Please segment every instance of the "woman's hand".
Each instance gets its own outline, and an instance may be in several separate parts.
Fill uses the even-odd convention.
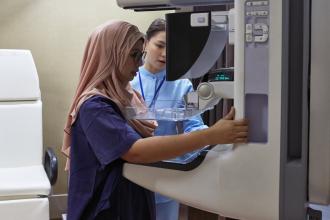
[[[235,114],[235,109],[232,107],[230,111],[225,117],[209,128],[208,137],[212,143],[213,144],[219,144],[240,143],[246,143],[247,141],[248,129],[248,123],[246,119],[234,120],[233,121]]]
[[[142,138],[136,141],[128,151],[121,157],[126,161],[134,163],[150,163],[162,160],[173,158],[198,149],[207,145],[238,143],[243,143],[247,142],[247,135],[248,127],[246,119],[238,120],[233,120],[235,112],[233,107],[230,112],[222,119],[210,128],[192,132],[179,135],[161,136],[157,136],[146,138]]]

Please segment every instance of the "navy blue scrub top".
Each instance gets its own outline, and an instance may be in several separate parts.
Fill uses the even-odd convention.
[[[72,127],[71,134],[72,141],[71,148],[71,153],[68,204],[67,220],[89,220],[93,219],[98,220],[104,219],[111,220],[151,220],[155,219],[154,198],[153,193],[129,181],[122,176],[123,161],[121,157],[141,136],[129,125],[114,102],[102,96],[93,96],[84,102],[80,109],[76,120]]]

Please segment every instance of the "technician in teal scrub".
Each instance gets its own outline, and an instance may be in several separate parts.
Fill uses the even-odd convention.
[[[136,77],[131,82],[132,87],[136,90],[140,92],[149,107],[166,108],[174,108],[183,107],[183,96],[189,92],[193,91],[192,83],[188,79],[184,79],[173,81],[166,81],[165,78],[166,72],[165,68],[166,64],[166,43],[165,20],[161,19],[157,19],[152,22],[147,31],[146,36],[145,54],[144,65],[140,67]],[[179,206],[178,202],[174,200],[156,193],[156,220],[178,220]],[[168,121],[158,121],[158,126],[154,134],[160,136],[178,134],[178,127],[176,122]],[[182,132],[188,132],[208,128],[204,124],[200,116],[196,116],[188,120],[183,121],[182,126]]]

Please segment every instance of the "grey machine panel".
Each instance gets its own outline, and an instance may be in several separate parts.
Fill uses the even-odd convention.
[[[312,1],[311,32],[311,58],[310,93],[310,119],[309,162],[309,202],[327,205],[330,203],[330,116],[330,85],[329,87],[330,80],[329,67],[330,59],[329,55],[330,43],[330,28],[329,24],[330,20],[329,14],[330,6],[330,0],[319,0],[315,1]]]

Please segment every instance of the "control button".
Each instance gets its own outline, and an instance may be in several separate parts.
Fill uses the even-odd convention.
[[[246,16],[251,16],[251,12],[246,12]]]
[[[252,34],[253,31],[252,24],[246,24],[246,28],[245,33],[248,34]]]
[[[252,34],[246,34],[246,42],[253,42],[253,39]]]
[[[255,16],[258,15],[258,11],[251,11],[250,14],[251,16]]]
[[[254,42],[260,43],[265,42],[268,40],[268,34],[265,34],[261,36],[255,36],[254,38]]]
[[[268,34],[269,30],[268,26],[265,24],[263,24],[262,29],[263,30],[263,34]]]
[[[190,25],[193,27],[200,27],[207,26],[209,25],[208,20],[209,22],[209,14],[207,13],[192,13],[190,16]]]
[[[252,5],[255,6],[262,6],[263,4],[263,2],[261,1],[256,1],[252,2]]]
[[[259,16],[268,16],[268,11],[256,11],[256,15]]]
[[[248,6],[252,6],[252,2],[248,2],[250,1],[246,2],[247,7]]]
[[[254,29],[257,30],[261,30],[262,28],[262,23],[258,23],[254,25]]]
[[[262,1],[262,5],[267,6],[268,5],[268,1]]]
[[[255,36],[254,39],[255,42],[263,42],[263,36]]]
[[[254,30],[259,31],[257,30],[262,30],[263,35],[264,34],[268,34],[269,29],[267,25],[262,23],[256,23],[258,24],[254,24]]]
[[[197,20],[198,23],[204,23],[206,19],[204,18],[206,17],[198,17]]]

